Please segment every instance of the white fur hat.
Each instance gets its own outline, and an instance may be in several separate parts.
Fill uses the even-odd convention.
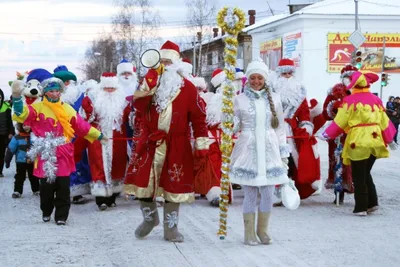
[[[134,73],[134,65],[126,60],[122,60],[117,66],[117,74],[120,75],[125,72]]]
[[[204,78],[202,77],[194,77],[193,79],[193,83],[195,86],[200,88],[204,90],[207,88],[207,85]]]
[[[269,70],[266,64],[263,62],[259,60],[254,60],[248,64],[246,72],[246,77],[249,78],[253,74],[259,74],[263,76],[266,82],[268,80],[268,76]]]
[[[107,72],[103,73],[100,79],[100,88],[118,88],[118,79],[115,73],[110,72]]]
[[[218,87],[221,83],[225,81],[226,77],[224,70],[218,68],[213,71],[212,76],[211,82],[214,87]]]

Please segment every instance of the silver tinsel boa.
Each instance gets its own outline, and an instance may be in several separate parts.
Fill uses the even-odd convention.
[[[33,162],[39,155],[44,162],[43,169],[48,183],[54,183],[56,179],[58,167],[57,166],[57,161],[56,150],[58,146],[65,144],[65,136],[57,137],[51,132],[47,132],[44,137],[38,137],[31,133],[31,141],[32,145],[27,153],[27,155]]]

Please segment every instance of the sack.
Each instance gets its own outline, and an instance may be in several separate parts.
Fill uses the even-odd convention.
[[[199,158],[194,157],[194,192],[200,194],[206,195],[210,189],[214,186],[218,185],[219,187],[219,180],[216,175],[212,164],[210,160],[209,155],[205,155],[207,156]]]
[[[289,182],[281,186],[281,196],[282,202],[285,207],[290,210],[295,210],[299,207],[300,203],[300,196],[298,191],[295,185],[293,180],[289,179]]]

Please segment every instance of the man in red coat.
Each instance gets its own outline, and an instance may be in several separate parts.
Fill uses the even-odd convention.
[[[274,91],[280,94],[286,123],[286,130],[288,138],[288,143],[291,149],[291,155],[289,158],[289,176],[294,180],[300,195],[301,199],[307,198],[320,189],[321,185],[320,176],[320,163],[319,154],[317,148],[317,141],[313,135],[315,131],[314,126],[311,120],[310,109],[306,96],[306,90],[293,76],[295,70],[294,61],[285,58],[280,60],[279,65],[275,70],[279,76],[272,84]]]
[[[138,197],[143,215],[143,221],[135,231],[136,238],[142,238],[148,235],[159,222],[159,218],[155,198],[162,195],[166,202],[164,206],[164,239],[173,242],[183,242],[183,236],[178,230],[179,207],[181,203],[194,201],[194,181],[192,148],[188,137],[191,123],[195,140],[195,156],[200,157],[206,155],[208,150],[208,141],[204,106],[193,84],[187,80],[179,73],[180,63],[179,47],[168,40],[160,49],[161,59],[161,68],[160,77],[151,77],[158,80],[154,87],[149,86],[148,80],[144,80],[148,86],[140,86],[141,93],[137,94],[133,103],[136,113],[136,119],[140,132],[132,151],[132,158],[129,165],[125,183],[125,191]],[[146,87],[151,90],[142,91]]]
[[[88,145],[89,163],[92,175],[91,194],[96,197],[96,203],[100,210],[104,210],[108,207],[115,207],[115,197],[123,190],[123,181],[125,174],[127,163],[127,154],[126,141],[122,140],[118,140],[118,138],[126,138],[127,134],[127,126],[131,107],[125,97],[125,92],[119,87],[117,76],[113,73],[103,73],[99,86],[96,90],[91,97],[87,96],[83,99],[82,108],[89,123],[94,127],[102,131],[106,136],[110,137],[110,141],[105,145],[101,145],[98,141]]]

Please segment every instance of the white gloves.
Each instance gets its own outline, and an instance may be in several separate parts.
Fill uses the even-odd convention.
[[[320,133],[319,133],[315,136],[318,138],[323,141],[327,141],[329,140],[329,136],[324,132]]]
[[[100,141],[102,145],[107,145],[107,144],[109,140],[109,138],[107,136],[103,135],[101,140]]]
[[[22,91],[24,87],[24,82],[20,80],[16,80],[11,83],[12,90],[12,96],[13,98],[17,98],[21,97]]]
[[[397,149],[399,145],[397,144],[393,141],[392,142],[388,144],[389,148],[392,150],[397,150]]]

